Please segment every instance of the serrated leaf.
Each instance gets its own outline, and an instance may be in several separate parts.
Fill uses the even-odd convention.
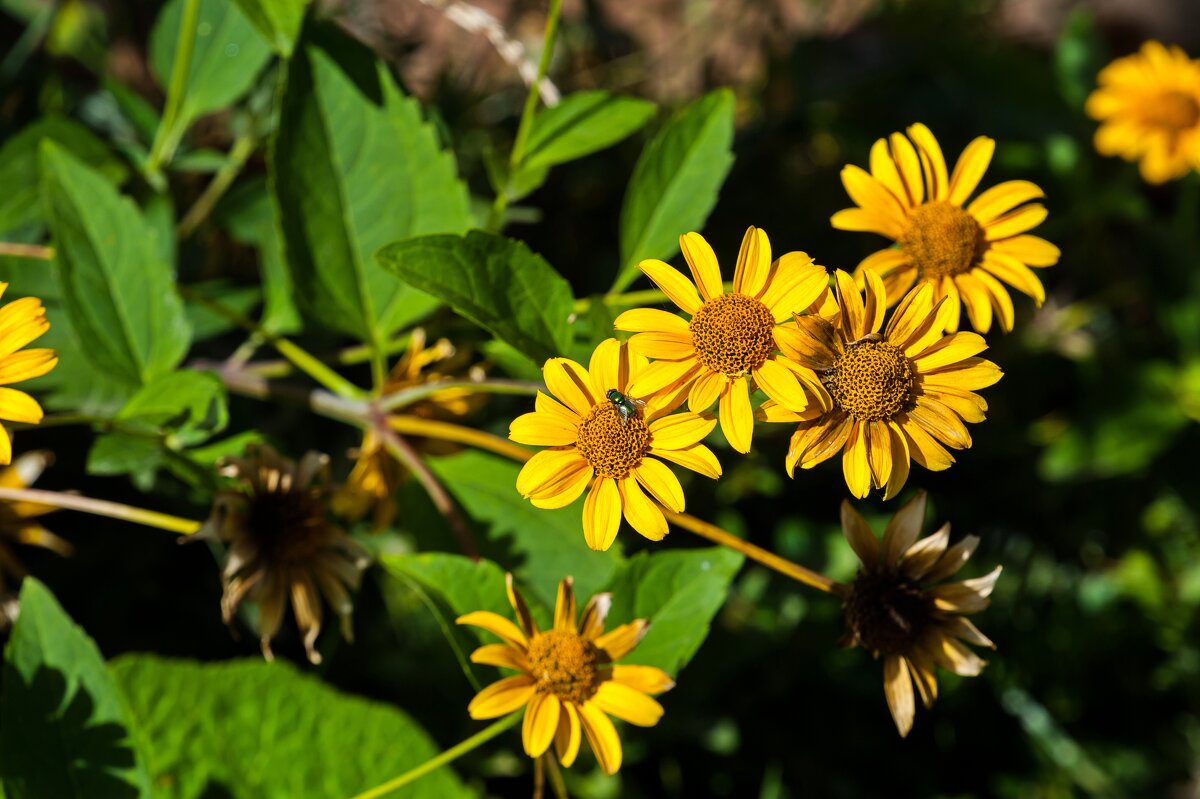
[[[235,3],[224,0],[199,0],[196,34],[184,94],[179,113],[179,122],[185,127],[192,120],[232,104],[254,85],[259,73],[271,58],[271,51],[267,43]],[[169,0],[156,19],[150,38],[150,64],[163,87],[168,87],[172,73],[185,0]]]
[[[539,362],[565,353],[570,345],[569,319],[574,308],[571,287],[547,262],[520,242],[482,231],[471,231],[465,236],[426,236],[393,243],[379,251],[376,258],[382,266],[410,285],[439,298],[456,311]]]
[[[63,301],[73,327],[96,365],[124,382],[138,386],[173,369],[187,352],[190,335],[170,265],[163,260],[154,230],[130,200],[120,195],[103,177],[57,146],[45,142],[42,149],[43,169],[42,196],[57,256]]]
[[[128,734],[130,720],[119,692],[92,640],[69,618],[46,587],[32,577],[25,578],[20,596],[21,610],[6,648],[3,688],[0,692],[0,775],[8,799],[98,799],[150,797],[150,784],[143,756],[133,747]]]
[[[637,131],[646,124],[655,112],[655,104],[636,98],[616,96],[604,91],[584,91],[568,95],[556,106],[539,111],[534,119],[521,166],[533,170],[546,168],[580,158],[611,146]]]
[[[656,666],[675,676],[687,663],[707,636],[710,621],[723,604],[729,585],[744,561],[742,554],[723,548],[642,552],[628,560],[606,590],[614,595],[607,628],[639,618],[648,618],[651,622],[650,630],[626,661],[630,663]]]
[[[308,0],[237,0],[238,5],[247,18],[252,22],[266,41],[270,43],[274,50],[285,58],[290,57],[303,22],[305,10]]]
[[[341,693],[283,663],[254,660],[206,663],[130,654],[113,662],[112,673],[124,691],[157,788],[157,799],[196,799],[218,795],[238,799],[344,799],[375,786],[431,758],[441,749],[410,716],[396,708]],[[403,795],[415,799],[456,799],[474,796],[449,768],[440,768],[406,787]]]
[[[14,231],[21,230],[38,231],[42,226],[42,208],[38,200],[40,173],[39,147],[42,141],[52,141],[61,145],[112,183],[119,184],[128,176],[128,170],[106,144],[81,125],[65,117],[47,117],[34,122],[6,141],[0,149],[0,185],[5,188],[0,194],[0,237],[9,238]]]
[[[372,260],[376,250],[390,242],[424,234],[464,232],[471,223],[466,186],[458,179],[453,156],[441,149],[434,128],[422,120],[418,103],[404,96],[384,66],[359,47],[342,41],[322,44],[310,42],[299,48],[290,63],[278,130],[269,158],[272,189],[278,203],[287,257],[302,310],[328,327],[379,344],[404,325],[429,313],[438,302],[395,279]]]
[[[716,202],[718,191],[734,161],[732,152],[734,99],[730,90],[722,89],[707,94],[678,112],[652,139],[639,158],[627,189],[620,217],[620,250],[621,268],[614,290],[621,291],[638,276],[636,264],[645,259],[668,259],[678,252],[678,238],[684,233],[701,230]]]
[[[185,444],[199,443],[211,435],[224,429],[228,421],[226,390],[220,379],[211,373],[183,370],[159,377],[142,387],[125,405],[117,415],[117,419],[132,428],[171,432]]]

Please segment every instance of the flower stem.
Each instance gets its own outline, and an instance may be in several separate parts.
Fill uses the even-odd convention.
[[[55,254],[54,248],[46,246],[20,243],[0,242],[0,256],[13,256],[33,259],[52,260]]]
[[[177,41],[165,108],[144,168],[147,175],[157,175],[162,164],[171,159],[182,133],[176,130],[191,64],[199,13],[199,0],[185,0]]]
[[[252,133],[246,133],[236,139],[230,151],[227,161],[223,164],[200,196],[177,225],[176,232],[181,239],[190,236],[204,221],[241,171],[250,155],[254,152],[257,142]]]
[[[37,489],[0,488],[0,500],[28,502],[87,513],[131,522],[179,534],[188,535],[196,532],[201,526],[200,522],[171,515],[104,500],[100,500],[67,493]]]
[[[533,453],[526,449],[498,436],[455,424],[402,415],[393,415],[388,417],[388,426],[394,431],[401,434],[431,437],[472,446],[523,462],[532,457]]]
[[[484,729],[431,759],[389,781],[355,796],[351,799],[375,799],[385,796],[469,752],[517,724],[522,718],[521,712],[515,712],[498,720]]]
[[[542,388],[541,384],[523,381],[494,379],[493,380],[428,382],[383,396],[377,403],[377,407],[384,412],[389,412],[412,404],[418,401],[445,391],[460,391],[482,393],[524,395],[533,395]]]
[[[556,760],[551,751],[547,751],[543,756],[547,771],[549,775],[551,787],[557,799],[569,799],[569,795],[567,791],[563,777]]]

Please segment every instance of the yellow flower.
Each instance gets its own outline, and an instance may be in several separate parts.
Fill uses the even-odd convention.
[[[954,304],[946,298],[934,302],[934,288],[926,283],[910,293],[896,309],[882,334],[886,290],[878,274],[867,271],[865,303],[850,275],[838,269],[836,277],[839,312],[835,323],[816,315],[797,316],[794,325],[781,327],[776,334],[784,353],[806,369],[814,370],[824,386],[821,415],[809,419],[769,400],[760,409],[761,417],[773,422],[800,421],[791,441],[785,464],[791,476],[797,463],[806,470],[842,451],[845,480],[853,496],[864,498],[873,486],[885,489],[885,499],[895,496],[908,478],[910,459],[933,471],[947,469],[955,460],[945,448],[964,449],[971,446],[971,437],[963,422],[982,422],[988,404],[973,391],[995,384],[1003,374],[994,363],[974,356],[987,348],[980,335],[966,331],[944,336],[944,322]]]
[[[901,299],[915,283],[929,284],[935,289],[934,300],[950,297],[946,330],[958,330],[961,300],[976,331],[988,332],[995,314],[1003,331],[1012,330],[1014,311],[1005,283],[1032,297],[1040,307],[1046,296],[1040,280],[1030,268],[1055,265],[1061,255],[1057,247],[1028,233],[1048,216],[1044,205],[1028,201],[1045,196],[1040,188],[1024,179],[1005,182],[988,189],[967,205],[989,165],[996,143],[985,136],[971,141],[950,175],[937,140],[925,125],[916,124],[908,128],[908,138],[898,133],[877,141],[870,153],[870,173],[854,165],[845,166],[841,174],[843,184],[857,207],[837,212],[831,220],[835,229],[874,232],[893,240],[898,246],[876,252],[860,262],[857,275],[861,286],[861,272],[872,271],[884,278],[889,306]]]
[[[10,545],[17,544],[42,547],[63,556],[71,555],[72,549],[70,544],[45,528],[37,521],[38,517],[56,510],[53,506],[24,501],[0,501],[0,629],[7,629],[15,620],[19,610],[15,586],[9,586],[9,579],[17,583],[24,578],[27,572]],[[0,487],[22,489],[31,486],[54,459],[49,451],[33,451],[19,456],[13,464],[0,471]]]
[[[693,232],[680,237],[680,247],[693,275],[691,281],[661,260],[643,260],[638,267],[681,309],[692,316],[690,322],[662,310],[636,309],[623,312],[615,321],[616,329],[638,333],[630,339],[637,352],[657,360],[637,381],[632,390],[640,394],[687,391],[689,410],[700,413],[719,400],[719,420],[725,437],[734,449],[745,454],[751,447],[754,417],[750,402],[749,376],[770,398],[795,411],[803,411],[809,402],[802,376],[775,353],[778,346],[773,334],[777,325],[816,301],[828,287],[828,273],[803,252],[788,253],[772,264],[769,239],[763,230],[750,226],[740,248],[731,293],[725,294],[716,255],[702,236]]]
[[[11,384],[39,377],[51,371],[59,361],[53,349],[21,349],[48,331],[50,326],[40,299],[33,297],[25,297],[6,304],[0,310],[0,420],[32,424],[38,424],[43,418],[43,410],[36,400],[25,392],[7,387]],[[0,464],[9,464],[12,458],[11,438],[7,429],[0,424]],[[0,282],[0,297],[9,284]]]
[[[390,526],[397,513],[395,495],[404,472],[397,461],[386,449],[375,431],[366,430],[360,449],[353,453],[355,464],[345,483],[336,490],[331,499],[331,509],[339,516],[355,522],[372,512],[372,529],[380,530]],[[463,365],[454,363],[456,349],[447,339],[440,339],[431,347],[426,347],[426,334],[422,328],[415,328],[411,334],[410,345],[391,370],[384,384],[383,393],[387,395],[419,385],[452,379],[451,375],[428,368],[437,364],[444,370],[455,371]],[[447,419],[464,416],[482,403],[483,395],[458,388],[451,388],[433,394],[404,408],[405,413],[425,418]],[[482,370],[473,366],[469,373],[472,378],[482,377]]]
[[[1098,75],[1099,87],[1087,98],[1086,113],[1101,123],[1094,137],[1096,150],[1104,156],[1118,156],[1128,161],[1139,161],[1140,174],[1148,182],[1157,184],[1179,178],[1200,167],[1200,63],[1192,60],[1178,47],[1167,47],[1156,41],[1146,41],[1139,53],[1119,58],[1107,65]]]
[[[610,338],[596,347],[587,369],[566,358],[549,359],[543,367],[544,380],[552,397],[538,391],[534,412],[519,416],[510,426],[509,438],[523,444],[550,447],[535,454],[523,467],[517,479],[517,490],[539,508],[562,508],[575,500],[591,485],[583,510],[584,539],[593,550],[607,550],[616,538],[622,514],[632,527],[650,540],[660,540],[669,532],[660,504],[675,512],[683,512],[685,501],[680,481],[659,457],[715,479],[722,470],[711,450],[699,443],[715,426],[716,420],[693,413],[665,414],[678,404],[664,395],[633,395],[646,406],[626,418],[606,395],[612,389],[628,396],[631,383],[648,367],[647,359],[631,351],[629,345]]]
[[[309,451],[298,464],[281,456],[267,444],[249,445],[244,458],[226,458],[220,472],[236,482],[216,496],[210,517],[195,536],[229,542],[229,555],[223,572],[224,590],[221,603],[224,620],[228,625],[243,600],[259,602],[259,629],[264,657],[273,659],[270,641],[279,630],[289,598],[310,662],[319,663],[321,659],[315,645],[322,626],[322,596],[330,603],[340,620],[343,637],[352,641],[350,591],[356,589],[369,560],[368,551],[327,519],[328,483],[328,456]]]
[[[972,535],[949,547],[949,523],[928,537],[918,540],[925,515],[926,495],[920,492],[889,521],[881,546],[863,518],[845,500],[842,505],[842,530],[863,565],[853,583],[844,592],[844,610],[848,631],[842,643],[864,647],[875,657],[884,656],[884,688],[888,705],[901,736],[910,732],[915,714],[914,683],[924,706],[929,709],[938,695],[934,665],[964,676],[977,676],[986,663],[963,643],[996,648],[964,615],[984,610],[1002,567],[998,567],[983,577],[957,582],[934,585],[957,573],[972,555],[980,540]]]
[[[472,652],[471,661],[521,672],[495,682],[478,693],[467,708],[474,719],[491,719],[525,708],[522,733],[524,750],[531,758],[541,757],[553,742],[558,759],[566,768],[573,764],[585,736],[602,769],[610,776],[618,771],[622,761],[622,745],[609,715],[638,726],[653,727],[663,715],[663,707],[652,697],[675,686],[670,677],[658,667],[615,664],[635,648],[648,630],[649,622],[641,618],[604,634],[604,621],[612,602],[610,593],[592,596],[577,622],[572,580],[570,576],[559,583],[553,629],[540,632],[509,574],[507,578],[508,596],[521,626],[497,614],[481,610],[459,617],[456,623],[477,626],[499,637],[504,643],[485,645]]]

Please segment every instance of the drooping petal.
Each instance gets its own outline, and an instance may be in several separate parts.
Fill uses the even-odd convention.
[[[868,461],[873,485],[880,487],[886,486],[891,476],[893,457],[891,442],[887,421],[882,420],[861,423],[864,428],[866,437]]]
[[[522,725],[522,738],[524,750],[527,755],[534,758],[540,757],[550,746],[558,729],[561,709],[561,703],[557,696],[551,693],[535,693],[528,703]]]
[[[506,715],[522,707],[535,695],[536,687],[534,679],[525,673],[502,679],[484,688],[472,699],[468,706],[468,712],[472,719],[490,719]]]
[[[983,270],[973,270],[954,276],[953,280],[958,289],[972,326],[977,331],[985,333],[991,328],[993,304],[991,294],[987,287],[974,274]]]
[[[869,494],[872,484],[866,437],[866,424],[856,421],[851,425],[843,454],[843,475],[851,494],[860,500]]]
[[[695,413],[700,413],[708,409],[720,396],[728,379],[722,374],[716,372],[706,371],[700,374],[692,384],[688,396],[688,404],[689,410]]]
[[[901,737],[906,737],[911,730],[915,714],[915,703],[912,683],[907,663],[900,655],[887,655],[884,661],[884,689],[888,706]]]
[[[623,683],[611,679],[601,683],[590,702],[607,714],[637,726],[648,727],[654,726],[662,717],[663,709],[660,703],[645,694]]]
[[[606,715],[592,702],[587,702],[577,708],[584,733],[602,770],[611,776],[619,770],[622,760],[621,744],[615,728]]]
[[[744,454],[750,451],[754,420],[746,378],[739,378],[729,382],[720,398],[719,407],[719,418],[722,431],[732,448]]]
[[[584,502],[583,521],[585,541],[592,550],[607,551],[611,546],[618,532],[622,513],[620,494],[613,479],[602,477],[596,479]]]
[[[982,269],[1012,286],[1023,293],[1033,298],[1037,306],[1041,306],[1045,299],[1045,290],[1039,278],[1031,269],[1014,257],[1000,253],[990,252],[984,255]]]
[[[875,569],[879,561],[879,548],[877,539],[865,520],[853,507],[847,499],[841,503],[841,523],[843,534],[863,565],[869,570]]]
[[[582,738],[580,718],[575,706],[569,703],[562,703],[559,717],[559,721],[554,740],[556,755],[563,766],[569,768],[574,762],[579,751]]]
[[[616,482],[621,495],[623,512],[626,519],[636,532],[648,539],[654,541],[662,540],[668,534],[668,525],[660,508],[645,495],[635,478],[629,477]]]
[[[683,512],[685,505],[685,500],[682,487],[674,473],[662,462],[652,458],[647,458],[630,470],[638,483],[656,500],[666,508],[675,512]]]
[[[772,357],[768,357],[752,374],[756,384],[771,398],[782,405],[797,412],[802,411],[808,406],[808,398],[795,374],[782,365]]]
[[[885,488],[884,501],[893,499],[905,485],[910,471],[910,460],[911,456],[906,438],[898,424],[893,419],[887,422],[891,443],[893,458],[891,474]]]

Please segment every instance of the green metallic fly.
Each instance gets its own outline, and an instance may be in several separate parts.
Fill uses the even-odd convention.
[[[616,389],[609,389],[606,393],[606,397],[614,406],[621,418],[623,427],[627,425],[629,418],[640,416],[641,410],[647,405],[644,401],[630,397],[628,397]]]

